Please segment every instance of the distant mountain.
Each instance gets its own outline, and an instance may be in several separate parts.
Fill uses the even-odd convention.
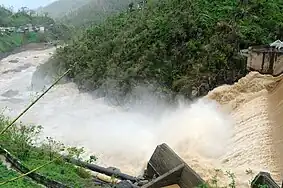
[[[87,26],[101,22],[111,15],[123,11],[121,10],[126,10],[129,4],[133,3],[136,5],[143,0],[58,0],[44,7],[38,8],[37,12],[41,13],[45,13],[47,12],[49,16],[53,18],[75,26]]]
[[[93,0],[58,0],[44,7],[40,7],[35,11],[39,13],[43,13],[47,12],[50,17],[58,19],[73,11],[75,11],[82,6],[86,5],[87,4]]]
[[[77,8],[76,10],[72,11],[64,16],[63,19],[65,22],[71,24],[75,26],[88,26],[92,24],[99,23],[109,16],[127,9],[129,4],[132,3],[136,4],[143,0],[89,0],[89,2]]]

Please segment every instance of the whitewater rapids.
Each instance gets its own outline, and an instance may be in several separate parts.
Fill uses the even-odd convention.
[[[96,97],[92,94],[80,93],[75,83],[67,83],[56,86],[27,113],[20,119],[25,123],[38,124],[44,126],[42,138],[48,136],[60,141],[67,145],[84,147],[89,155],[97,155],[99,165],[119,167],[123,172],[135,175],[140,174],[157,145],[165,142],[173,149],[198,173],[207,181],[215,175],[215,169],[221,169],[218,176],[220,184],[229,184],[229,179],[224,172],[229,171],[235,174],[236,182],[239,187],[249,187],[249,183],[259,171],[268,171],[277,182],[281,181],[283,172],[282,157],[283,146],[282,142],[283,96],[282,77],[263,76],[255,72],[251,72],[237,83],[231,86],[226,85],[216,88],[203,98],[189,104],[181,100],[178,106],[170,106],[162,101],[158,100],[143,88],[139,88],[136,92],[140,95],[141,100],[128,104],[127,108],[110,106],[105,99]],[[8,107],[4,114],[13,118],[22,111],[32,100],[39,89],[33,86],[47,83],[44,75],[34,78],[37,66],[48,61],[55,48],[46,50],[36,51],[27,51],[12,55],[0,61],[0,108]]]

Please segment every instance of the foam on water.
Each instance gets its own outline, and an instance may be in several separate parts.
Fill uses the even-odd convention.
[[[267,165],[272,163],[267,163],[272,157],[267,151],[272,142],[268,124],[269,120],[264,112],[266,102],[264,98],[251,100],[250,93],[263,92],[264,87],[251,92],[245,97],[241,90],[224,86],[217,90],[213,91],[206,97],[189,104],[184,101],[180,101],[179,105],[171,106],[156,98],[144,88],[141,89],[145,92],[140,92],[140,100],[127,104],[127,108],[112,106],[103,98],[98,98],[87,93],[81,93],[75,84],[67,83],[56,86],[25,115],[21,120],[27,123],[41,124],[44,128],[42,137],[50,136],[68,145],[85,147],[88,155],[96,155],[99,159],[99,164],[107,166],[114,166],[119,168],[124,172],[136,175],[142,171],[156,146],[164,142],[174,149],[183,159],[205,179],[211,178],[214,174],[214,169],[219,168],[225,170],[230,169],[242,178],[236,182],[243,187],[248,186],[248,181],[251,177],[245,175],[245,170],[250,166],[257,171],[263,169],[275,171],[276,167]],[[20,72],[11,71],[0,76],[0,108],[7,106],[12,110],[4,112],[11,117],[15,116],[29,104],[35,92],[31,87],[31,81],[37,65],[47,60],[53,49],[42,51],[24,52],[8,57],[0,62],[0,72],[14,69],[21,64],[29,62],[31,66]],[[16,58],[20,59],[16,66],[8,61]],[[10,96],[1,94],[12,90],[16,91]],[[258,146],[263,143],[267,145],[265,152]],[[224,183],[225,176],[220,175]],[[257,109],[261,108],[262,114]]]

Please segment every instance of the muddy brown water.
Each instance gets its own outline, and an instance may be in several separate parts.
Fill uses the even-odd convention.
[[[41,137],[51,136],[67,145],[82,146],[87,150],[84,156],[93,155],[98,156],[98,164],[105,166],[114,166],[120,168],[123,172],[135,175],[140,174],[145,167],[146,163],[157,145],[165,142],[173,149],[197,172],[206,180],[211,179],[216,173],[215,169],[222,169],[218,172],[219,184],[227,184],[231,182],[225,173],[229,171],[235,174],[238,187],[248,187],[251,179],[260,171],[268,171],[279,182],[282,176],[282,153],[283,149],[282,138],[282,100],[283,94],[282,77],[273,77],[252,72],[233,85],[224,85],[213,90],[207,96],[192,103],[181,101],[178,106],[171,106],[162,101],[158,101],[146,88],[140,88],[136,90],[140,95],[140,100],[132,102],[125,107],[110,106],[104,98],[98,98],[93,94],[80,92],[75,84],[70,82],[56,86],[20,120],[26,123],[41,124],[44,128]],[[38,65],[46,63],[55,48],[50,49],[26,51],[11,55],[1,60],[0,67],[0,108],[8,107],[4,114],[13,117],[20,113],[34,98],[38,89],[34,90],[33,85],[42,86],[50,82],[50,78],[46,75],[34,77]],[[8,62],[17,59],[18,63]],[[26,63],[30,66],[23,67]]]

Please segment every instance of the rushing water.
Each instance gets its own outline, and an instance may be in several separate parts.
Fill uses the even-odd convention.
[[[181,100],[178,106],[171,106],[156,98],[144,88],[140,88],[136,91],[140,96],[140,100],[127,105],[128,108],[112,106],[103,98],[99,98],[92,94],[80,92],[74,83],[65,83],[55,87],[26,114],[22,117],[21,122],[38,124],[44,127],[42,138],[50,136],[68,145],[85,147],[88,155],[97,155],[99,164],[107,166],[114,166],[119,168],[124,172],[136,175],[140,173],[157,145],[165,142],[171,147],[192,167],[204,178],[212,178],[215,168],[235,171],[242,179],[238,180],[241,187],[246,187],[251,177],[245,175],[245,170],[249,167],[253,168],[256,172],[263,169],[276,170],[275,168],[266,166],[267,162],[272,156],[265,152],[260,152],[260,142],[270,145],[269,125],[269,119],[264,115],[265,101],[264,97],[257,100],[250,100],[245,102],[235,101],[236,96],[240,96],[240,89],[234,98],[227,94],[233,90],[226,86],[210,93],[207,97],[189,104]],[[27,51],[10,56],[0,61],[0,108],[9,107],[4,113],[9,116],[14,117],[28,105],[35,96],[39,86],[43,88],[45,84],[51,84],[46,75],[36,71],[37,66],[47,61],[54,49],[39,51]],[[261,103],[262,113],[252,107],[258,108]],[[244,105],[235,106],[236,103]]]

